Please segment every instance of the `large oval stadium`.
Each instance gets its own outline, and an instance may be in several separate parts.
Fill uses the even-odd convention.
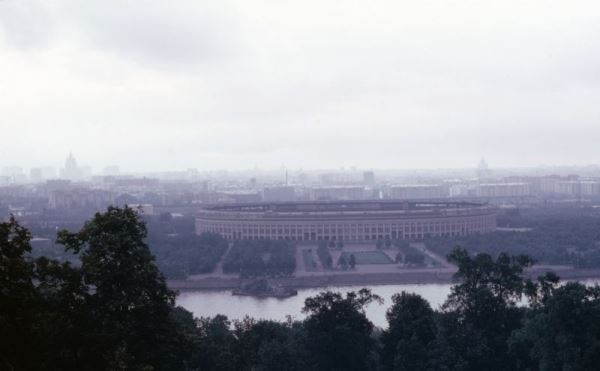
[[[215,232],[230,240],[251,239],[283,239],[299,241],[336,240],[352,242],[360,242],[383,239],[401,239],[418,240],[430,237],[449,236],[462,236],[490,232],[496,230],[496,209],[486,204],[467,202],[387,201],[369,201],[296,202],[272,203],[224,204],[206,206],[198,212],[196,220],[196,233]]]

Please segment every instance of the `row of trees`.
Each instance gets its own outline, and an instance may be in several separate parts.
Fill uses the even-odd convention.
[[[356,263],[356,258],[354,254],[350,253],[341,253],[338,259],[337,266],[343,270],[346,270],[351,269],[351,270],[355,269]]]
[[[226,256],[223,262],[223,271],[226,273],[239,273],[243,276],[259,276],[268,275],[272,276],[281,275],[290,275],[296,270],[295,246],[293,242],[285,240],[243,240],[235,242]]]
[[[422,251],[420,251],[412,246],[406,241],[402,240],[398,240],[395,244],[399,251],[396,257],[396,262],[403,262],[409,265],[416,266],[421,266],[425,265],[425,257]]]
[[[303,321],[258,321],[248,318],[241,321],[230,321],[224,316],[195,319],[192,314],[174,304],[175,293],[169,290],[144,240],[147,229],[132,209],[109,208],[106,213],[96,215],[78,233],[60,232],[57,240],[81,261],[80,267],[30,255],[30,233],[13,219],[0,224],[0,369],[15,370],[407,370],[595,370],[600,361],[600,288],[571,283],[560,285],[555,274],[547,274],[535,281],[524,279],[521,272],[533,263],[529,257],[500,254],[496,259],[486,254],[471,256],[463,249],[455,249],[448,258],[458,266],[457,283],[443,306],[435,310],[420,296],[403,292],[393,296],[387,315],[388,327],[382,330],[374,327],[365,314],[365,307],[383,302],[378,296],[365,289],[343,295],[328,291],[307,299],[303,309],[307,316]],[[520,305],[523,297],[527,298],[528,306]]]
[[[333,259],[328,247],[327,246],[327,242],[325,241],[319,241],[317,249],[317,254],[321,263],[323,267],[327,269],[331,269],[333,266]]]

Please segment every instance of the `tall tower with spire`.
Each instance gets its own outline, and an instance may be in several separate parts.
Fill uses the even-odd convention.
[[[476,170],[476,172],[478,180],[482,180],[490,177],[491,176],[491,172],[486,161],[484,157],[482,157]]]
[[[82,176],[82,171],[79,167],[75,158],[73,154],[69,152],[69,155],[65,161],[65,167],[61,171],[61,178],[75,181],[80,179]]]
[[[71,151],[65,162],[65,170],[72,170],[77,169],[77,162]]]

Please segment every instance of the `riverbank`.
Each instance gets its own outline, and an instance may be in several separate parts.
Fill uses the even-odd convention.
[[[377,285],[390,284],[444,283],[451,282],[452,273],[444,272],[438,274],[434,274],[419,272],[403,272],[401,273],[374,273],[340,274],[305,276],[279,277],[270,279],[271,283],[292,288],[308,288],[334,286]],[[209,278],[181,280],[168,280],[169,288],[181,290],[196,290],[200,289],[215,290],[221,290],[237,288],[246,280],[235,277],[228,278],[220,277],[207,277]]]
[[[271,283],[292,288],[310,288],[340,286],[361,286],[407,284],[447,284],[453,282],[454,270],[445,269],[439,270],[432,270],[418,269],[412,270],[408,269],[400,272],[386,273],[339,272],[328,274],[311,275],[271,278]],[[201,277],[196,276],[192,279],[182,280],[168,280],[168,285],[171,289],[182,290],[227,290],[238,288],[245,280],[235,276]],[[555,272],[564,280],[583,280],[600,278],[600,269],[575,269],[563,266],[537,266],[526,271],[525,276],[534,278],[549,271]]]

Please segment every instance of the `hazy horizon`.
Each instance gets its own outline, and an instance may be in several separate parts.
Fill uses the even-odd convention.
[[[589,1],[506,1],[499,3],[426,1],[376,1],[371,3],[327,1],[222,1],[215,3],[184,1],[175,3],[120,1],[78,1],[4,0],[0,4],[0,124],[4,139],[0,151],[0,168],[15,165],[27,168],[43,166],[61,167],[67,154],[72,150],[81,165],[90,165],[97,171],[114,164],[129,172],[147,172],[197,168],[201,170],[232,169],[336,169],[343,168],[408,169],[475,168],[482,156],[495,168],[599,164],[600,152],[595,139],[600,138],[600,24],[596,21],[600,3]]]
[[[367,171],[373,171],[377,174],[386,173],[416,173],[430,174],[449,172],[471,172],[475,173],[480,162],[474,162],[466,166],[456,167],[379,167],[375,166],[367,167],[348,166],[332,167],[317,167],[313,168],[303,167],[294,168],[283,165],[276,167],[232,167],[224,168],[214,167],[210,168],[192,167],[181,167],[142,169],[123,167],[118,164],[112,164],[104,166],[92,166],[85,162],[79,161],[79,157],[75,156],[81,168],[89,168],[91,175],[106,175],[106,170],[118,169],[118,174],[111,173],[107,175],[139,175],[166,174],[170,172],[184,172],[194,170],[201,174],[226,172],[235,173],[258,173],[273,174],[280,173],[283,178],[287,171],[291,174],[304,173],[316,174],[320,173],[353,172],[361,173]],[[535,166],[493,166],[493,164],[489,167],[493,174],[499,175],[508,172],[521,173],[531,175],[554,175],[558,172],[570,171],[583,170],[600,170],[600,163],[592,163],[588,164],[566,164],[562,165],[552,164],[542,164]],[[26,175],[30,169],[51,169],[56,172],[56,178],[60,177],[59,173],[64,167],[64,159],[58,163],[46,163],[29,166],[23,166],[18,163],[11,163],[0,166],[0,175],[4,172],[19,169]]]

